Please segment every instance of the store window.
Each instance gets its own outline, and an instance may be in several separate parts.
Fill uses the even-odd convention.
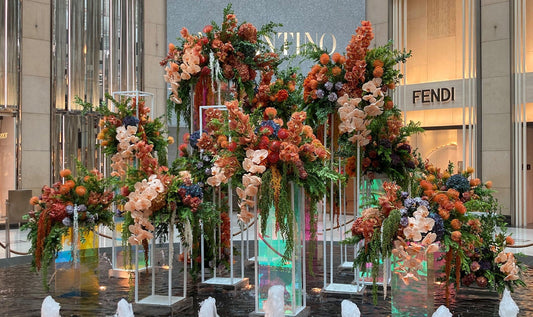
[[[59,179],[59,172],[62,168],[75,166],[75,160],[79,160],[88,168],[97,167],[103,169],[105,164],[103,156],[96,145],[96,136],[98,132],[98,116],[90,114],[81,114],[82,106],[75,102],[75,97],[98,106],[105,98],[105,94],[120,91],[140,90],[142,86],[142,31],[143,1],[139,0],[54,0],[53,4],[52,35],[52,105],[53,120],[52,124],[53,180]]]
[[[19,172],[19,163],[20,157],[17,153],[17,141],[19,116],[20,90],[20,27],[21,1],[16,0],[0,1],[0,217],[6,215],[6,202],[9,191],[17,188],[17,176]]]
[[[470,166],[475,167],[476,157],[476,63],[475,40],[475,0],[395,0],[393,4],[394,42],[397,48],[411,50],[412,56],[400,70],[405,76],[394,98],[404,112],[405,120],[419,122],[427,130],[424,134],[411,138],[412,145],[417,148],[422,157],[438,167],[446,168],[451,161],[458,169]]]
[[[20,60],[20,1],[13,1],[0,1],[0,23],[1,27],[0,38],[0,111],[8,111],[18,109],[19,104]]]

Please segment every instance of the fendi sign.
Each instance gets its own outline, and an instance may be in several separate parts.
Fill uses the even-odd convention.
[[[436,88],[416,90],[412,90],[412,103],[415,104],[419,102],[423,104],[427,104],[441,102],[443,103],[448,102],[455,101],[455,87],[448,88],[444,87],[442,88]]]

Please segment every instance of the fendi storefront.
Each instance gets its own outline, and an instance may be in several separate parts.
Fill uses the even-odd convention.
[[[485,180],[492,180],[504,214],[510,216],[512,224],[521,227],[533,222],[533,198],[533,171],[533,146],[528,146],[528,140],[533,140],[533,38],[533,0],[484,1],[474,0],[394,0],[380,2],[383,7],[388,6],[389,14],[383,21],[388,27],[388,37],[393,39],[397,48],[412,50],[412,56],[401,70],[405,76],[395,97],[399,105],[403,105],[406,120],[420,121],[426,132],[410,140],[420,153],[438,167],[444,168],[452,161],[457,171],[469,166],[476,168],[476,176]],[[368,10],[367,18],[380,17],[376,10]]]
[[[445,1],[429,1],[407,0],[394,2],[393,12],[395,25],[393,34],[397,47],[412,50],[412,56],[403,67],[404,78],[395,98],[402,107],[407,121],[421,122],[426,132],[412,138],[411,142],[418,151],[435,166],[445,169],[451,161],[457,170],[461,170],[467,166],[476,167],[476,158],[477,136],[476,125],[478,101],[476,91],[476,49],[475,44],[476,10],[461,0]]]

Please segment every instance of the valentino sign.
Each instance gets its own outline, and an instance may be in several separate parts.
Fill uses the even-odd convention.
[[[420,102],[423,104],[437,103],[438,102],[443,103],[455,101],[455,86],[450,88],[441,88],[413,90],[412,93],[412,100],[413,104]]]

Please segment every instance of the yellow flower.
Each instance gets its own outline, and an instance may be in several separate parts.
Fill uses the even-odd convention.
[[[173,144],[174,142],[174,138],[172,136],[168,136],[168,137],[167,141],[169,145]]]

